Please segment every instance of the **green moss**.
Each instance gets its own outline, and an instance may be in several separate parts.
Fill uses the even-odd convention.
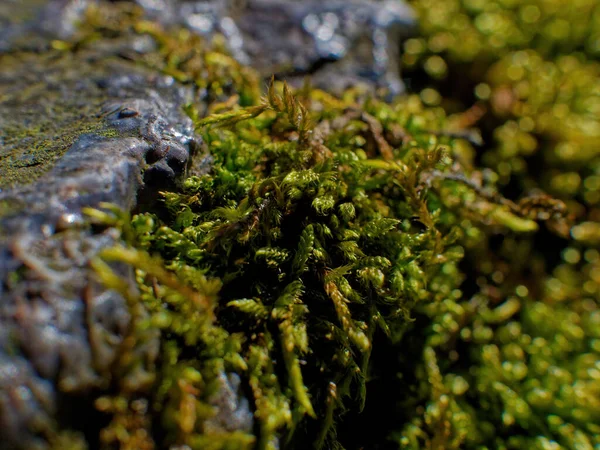
[[[522,285],[518,291],[522,296],[512,296],[494,309],[490,309],[483,297],[471,302],[449,301],[428,311],[433,321],[424,355],[424,365],[417,368],[424,392],[429,392],[428,406],[424,416],[416,418],[395,437],[405,449],[435,448],[432,443],[436,441],[445,443],[440,448],[524,448],[556,449],[595,448],[600,442],[597,425],[598,421],[600,379],[596,375],[600,354],[596,345],[598,305],[590,299],[579,299],[577,295],[570,301],[557,303],[555,285],[550,289],[541,301],[533,301],[527,294],[527,290]],[[460,350],[451,364],[442,357],[453,347]]]
[[[3,131],[6,135],[4,152],[6,152],[0,160],[0,172],[2,176],[0,187],[5,188],[31,183],[51,169],[54,164],[68,149],[81,134],[99,131],[102,127],[101,123],[90,120],[77,120],[77,114],[70,117],[64,117],[66,122],[62,129],[57,129],[54,120],[49,130],[46,126],[51,122],[28,129],[16,128],[4,128]]]
[[[145,20],[142,8],[126,3],[117,4],[102,2],[89,7],[78,31],[71,41],[54,41],[53,46],[57,49],[68,52],[86,49],[94,49],[97,44],[105,45],[111,42],[123,42],[141,36],[149,37],[154,45],[149,46],[149,50],[129,55],[137,64],[171,76],[179,83],[195,85],[203,99],[212,111],[224,107],[218,102],[229,98],[235,93],[242,105],[249,105],[257,101],[260,94],[258,76],[253,70],[238,63],[225,49],[226,45],[222,37],[218,36],[209,41],[181,27],[164,27],[158,23]]]
[[[124,66],[133,72],[159,71],[172,76],[181,83],[193,83],[213,110],[219,108],[218,100],[228,98],[234,92],[238,95],[242,104],[249,104],[258,99],[258,76],[238,63],[221,48],[224,44],[217,42],[209,43],[185,30],[166,30],[157,24],[143,20],[141,9],[125,4],[104,4],[90,6],[78,32],[70,41],[53,40],[51,49],[42,55],[24,52],[0,55],[0,63],[4,69],[7,82],[0,89],[0,117],[3,123],[0,129],[0,189],[30,183],[48,171],[82,133],[95,133],[109,137],[116,133],[106,127],[99,114],[105,95],[93,82],[93,78],[110,71],[110,63]],[[149,36],[156,45],[154,49],[135,57],[133,62],[126,62],[116,54],[106,58],[107,48],[114,44],[115,52],[129,40],[140,35]]]
[[[493,201],[468,182],[452,174],[450,154],[456,140],[432,137],[429,130],[443,125],[444,117],[423,109],[413,97],[389,106],[378,101],[334,100],[318,91],[303,92],[310,108],[303,106],[287,87],[272,84],[262,103],[196,121],[215,160],[211,174],[185,180],[182,192],[164,193],[169,218],[165,224],[152,214],[135,215],[130,226],[124,217],[93,213],[99,221],[120,226],[128,242],[141,250],[115,249],[104,253],[104,258],[126,262],[138,268],[140,295],[133,295],[106,266],[96,263],[105,282],[129,296],[133,310],[150,316],[139,322],[140,343],[127,350],[135,354],[150,323],[161,331],[162,352],[172,352],[167,373],[148,371],[153,384],[127,393],[126,398],[158,396],[157,407],[170,444],[190,444],[209,434],[202,425],[209,416],[183,412],[181,383],[189,383],[195,395],[187,400],[194,411],[209,411],[210,387],[221,370],[238,372],[250,386],[260,427],[256,439],[257,448],[274,448],[276,436],[284,437],[291,446],[331,447],[338,445],[334,425],[346,407],[359,408],[365,401],[366,381],[375,332],[380,332],[396,341],[405,330],[415,306],[434,304],[463,281],[457,265],[464,251],[453,242],[463,233],[455,226],[466,214],[477,220],[511,224],[521,214]],[[399,126],[411,138],[394,147],[386,141]],[[164,263],[150,260],[146,253],[160,254]],[[193,369],[194,383],[184,375]],[[416,117],[411,110],[424,113]]]
[[[5,199],[0,201],[0,218],[16,213],[26,208],[28,206],[23,202],[21,202],[16,199],[13,198],[9,199]]]
[[[19,8],[14,8],[14,6],[7,2],[0,5],[0,24],[6,25],[13,24],[22,24],[35,18],[41,7],[42,7],[46,4],[43,0],[25,0],[19,3]]]
[[[102,282],[124,295],[133,320],[110,375],[114,383],[94,403],[111,420],[99,436],[105,447],[140,449],[185,445],[194,448],[371,448],[387,445],[411,449],[593,449],[599,446],[599,294],[596,203],[600,187],[594,143],[598,132],[596,40],[597,4],[586,0],[566,6],[557,1],[460,1],[414,0],[421,14],[423,36],[405,43],[407,68],[429,75],[420,96],[409,95],[387,104],[350,90],[339,99],[307,86],[294,94],[287,86],[273,82],[261,101],[257,76],[227,55],[218,40],[209,43],[183,29],[166,29],[144,20],[140,9],[123,4],[93,8],[74,42],[53,42],[57,52],[79,52],[109,40],[146,34],[157,47],[136,57],[135,64],[165,73],[206,93],[207,104],[187,107],[215,162],[209,174],[188,178],[177,192],[163,192],[164,211],[130,216],[105,205],[105,211],[87,211],[94,222],[119,230],[126,246],[107,250],[92,264]],[[239,373],[257,423],[251,431],[227,431],[216,424],[221,374]],[[112,262],[126,263],[135,269],[135,288],[113,272]],[[478,154],[471,128],[479,122],[488,141]],[[439,105],[456,112],[467,98],[479,100],[467,113],[447,114]],[[570,207],[533,189],[546,186],[566,199]],[[445,80],[458,80],[459,99],[444,91]],[[571,211],[587,219],[571,229],[565,217]],[[510,186],[511,201],[498,193],[497,184]],[[155,338],[160,344],[157,358],[151,349]],[[387,408],[372,407],[372,395]],[[481,162],[497,171],[477,169]],[[566,241],[570,230],[576,242]]]
[[[436,53],[446,53],[454,60],[469,62],[495,59],[499,56],[518,49],[529,48],[550,56],[578,51],[582,51],[592,57],[599,55],[598,32],[600,21],[600,10],[595,0],[581,0],[566,4],[559,0],[534,0],[516,1],[494,0],[489,1],[477,0],[411,0],[419,12],[422,36],[418,38],[422,42],[418,45],[414,42],[409,44],[415,51],[419,48]]]
[[[422,96],[455,111],[470,108],[469,114],[455,114],[456,123],[479,124],[490,139],[482,157],[482,164],[495,170],[502,185],[518,186],[520,192],[540,188],[570,202],[572,213],[583,214],[585,208],[595,216],[600,197],[595,178],[599,165],[596,143],[600,137],[599,95],[600,89],[598,62],[600,7],[595,0],[572,2],[529,0],[525,2],[454,0],[413,0],[413,4],[420,13],[422,35],[405,43],[404,63],[408,71],[424,71],[427,75]],[[465,98],[477,102],[475,106],[466,102]],[[449,88],[461,97],[456,97]]]

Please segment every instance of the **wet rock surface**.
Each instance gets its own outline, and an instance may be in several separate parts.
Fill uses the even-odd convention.
[[[401,93],[404,89],[399,73],[398,58],[398,48],[402,39],[414,32],[415,20],[411,10],[399,1],[307,1],[301,2],[258,0],[251,0],[237,22],[243,38],[242,50],[250,61],[264,74],[275,73],[287,77],[301,77],[312,73],[312,83],[329,91],[340,91],[360,83],[367,86],[388,88],[393,94]]]
[[[161,76],[132,73],[131,68],[112,68],[111,75],[95,80],[88,86],[71,87],[82,99],[104,97],[95,114],[94,130],[78,135],[64,154],[53,161],[52,167],[33,182],[6,189],[0,195],[0,203],[3,207],[0,223],[0,370],[0,441],[22,448],[33,448],[44,443],[45,431],[53,417],[61,417],[61,397],[87,393],[105,386],[115,354],[127,328],[129,316],[124,300],[114,292],[106,291],[94,282],[87,263],[101,249],[116,244],[118,237],[108,232],[96,233],[85,224],[81,208],[109,201],[128,211],[132,208],[141,189],[152,190],[173,186],[186,168],[190,148],[198,139],[191,134],[191,122],[181,111],[182,101],[187,99],[186,93]],[[30,431],[38,427],[40,436]]]
[[[156,74],[120,60],[108,58],[109,48],[76,54],[47,56],[30,53],[3,57],[6,69],[0,77],[3,97],[0,112],[4,141],[1,149],[0,238],[0,438],[2,448],[44,448],[51,429],[57,428],[72,403],[64,399],[105,388],[115,356],[129,323],[129,314],[123,298],[95,283],[88,263],[101,249],[116,244],[118,237],[110,232],[96,233],[87,224],[81,209],[108,201],[130,211],[136,204],[139,192],[173,187],[186,169],[191,148],[198,146],[198,138],[193,135],[191,120],[182,112],[182,105],[191,100],[192,89],[176,85],[171,77]]]
[[[52,51],[52,39],[67,39],[90,2],[85,0],[9,1],[0,5],[0,167],[0,448],[46,448],[52,431],[68,425],[71,398],[86,398],[107,387],[111,367],[130,320],[124,298],[96,284],[88,263],[101,249],[116,244],[119,238],[111,230],[99,231],[89,227],[81,209],[108,201],[130,211],[142,200],[151,202],[158,190],[173,188],[189,168],[191,156],[199,152],[201,144],[182,105],[198,99],[193,87],[179,84],[173,78],[141,67],[121,56],[125,51],[143,52],[144,39],[101,43],[81,52]],[[293,79],[312,73],[314,82],[333,91],[358,81],[400,92],[402,88],[397,65],[398,40],[413,24],[412,13],[395,2],[249,0],[245,2],[181,1],[161,2],[138,0],[149,18],[180,25],[204,35],[222,32],[233,55],[243,63],[250,63],[266,76],[274,73]],[[238,391],[239,377],[222,374],[223,389],[213,398],[219,413],[206,427],[247,430],[253,427],[248,403]],[[157,358],[156,340],[149,339],[148,356]],[[196,154],[200,170],[207,170],[209,161]],[[13,7],[19,14],[9,14]]]
[[[211,35],[217,32],[225,36],[231,52],[240,62],[251,65],[267,78],[274,74],[292,81],[311,75],[313,83],[330,91],[338,92],[360,83],[367,87],[383,87],[395,94],[401,93],[404,89],[399,73],[398,52],[401,41],[416,32],[416,18],[411,8],[397,0],[374,1],[364,0],[310,0],[301,2],[290,0],[167,1],[137,0],[138,4],[145,8],[149,15],[164,23],[178,23],[201,35]]]

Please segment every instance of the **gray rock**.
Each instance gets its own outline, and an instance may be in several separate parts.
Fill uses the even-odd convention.
[[[267,78],[273,74],[294,81],[311,74],[314,84],[329,91],[340,92],[350,86],[361,84],[366,87],[384,87],[394,95],[404,92],[399,70],[399,47],[402,40],[416,33],[416,17],[412,9],[400,0],[373,1],[369,0],[214,0],[194,1],[172,0],[137,0],[138,4],[145,8],[150,16],[165,23],[184,25],[196,33],[209,36],[218,31],[226,37],[230,51],[240,62],[251,65]]]
[[[84,396],[96,389],[106,388],[112,364],[129,322],[129,312],[122,297],[99,286],[90,272],[88,263],[101,249],[118,243],[112,230],[97,232],[85,225],[81,208],[109,201],[128,211],[135,206],[139,192],[173,187],[186,169],[191,147],[197,146],[198,137],[193,135],[191,120],[184,115],[181,106],[191,98],[191,89],[176,86],[170,78],[145,72],[126,64],[114,64],[104,73],[96,70],[86,54],[80,60],[59,66],[39,77],[46,97],[71,108],[63,119],[66,127],[82,113],[75,107],[80,99],[88,104],[84,121],[89,132],[75,135],[73,143],[62,153],[51,145],[44,150],[59,153],[35,177],[23,165],[6,163],[7,158],[20,161],[23,148],[31,144],[19,142],[3,150],[7,156],[3,168],[5,173],[12,172],[18,179],[0,195],[0,271],[0,448],[43,448],[49,431],[64,413],[64,398],[79,395]],[[31,105],[19,104],[20,95],[0,107],[2,124],[21,120],[37,111],[43,114],[44,100]],[[82,80],[68,75],[73,63],[82,74],[94,72],[96,76]],[[146,350],[155,354],[158,342],[156,337]],[[17,183],[24,174],[34,177],[31,182]],[[53,88],[52,81],[55,77],[63,80]]]
[[[250,408],[248,399],[244,397],[241,391],[241,382],[240,377],[236,374],[226,374],[221,372],[217,380],[219,387],[209,400],[209,403],[216,409],[217,413],[203,423],[203,432],[241,431],[249,433],[252,431],[253,423],[253,417]]]
[[[280,0],[248,0],[247,7],[236,22],[244,39],[242,47],[248,60],[266,76],[275,73],[291,77],[311,75],[314,84],[330,91],[340,91],[359,83],[369,87],[386,87],[394,95],[403,92],[404,88],[399,73],[398,53],[401,40],[415,32],[415,17],[411,9],[398,0],[374,1],[314,0],[299,2]]]
[[[40,49],[47,48],[51,39],[65,39],[71,36],[86,9],[93,0],[3,0],[0,4],[0,52],[18,49]]]

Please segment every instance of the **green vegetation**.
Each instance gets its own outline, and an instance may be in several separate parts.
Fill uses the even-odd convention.
[[[454,123],[477,124],[488,142],[477,160],[497,173],[501,190],[515,197],[542,190],[563,199],[576,226],[568,221],[554,223],[525,239],[506,235],[500,244],[492,235],[487,247],[467,256],[466,276],[477,284],[473,297],[460,301],[448,300],[423,311],[431,326],[422,337],[429,343],[423,353],[423,363],[414,370],[421,382],[419,390],[424,407],[395,437],[403,448],[593,449],[600,445],[597,410],[600,404],[600,354],[598,347],[598,215],[599,187],[596,182],[600,162],[597,143],[600,136],[600,86],[598,56],[600,5],[597,1],[568,2],[552,1],[453,1],[417,0],[412,3],[421,11],[422,36],[405,43],[405,60],[410,72],[430,74],[420,96],[452,110],[469,107],[469,114],[455,114]],[[550,211],[537,211],[538,217],[551,215]],[[449,86],[459,87],[452,94]]]
[[[193,449],[284,448],[531,449],[600,449],[600,233],[598,204],[600,200],[600,65],[600,6],[597,1],[413,0],[421,15],[422,35],[405,43],[406,77],[419,80],[420,95],[408,95],[388,104],[354,89],[337,98],[307,85],[293,92],[287,85],[272,81],[260,99],[260,84],[254,72],[237,64],[216,41],[211,45],[183,30],[165,30],[142,19],[138,10],[122,6],[93,10],[75,43],[55,42],[60,51],[77,51],[98,41],[124,35],[149,35],[157,45],[154,51],[137,56],[137,62],[207,92],[208,105],[190,105],[187,109],[215,162],[209,174],[188,177],[178,192],[163,192],[163,209],[131,216],[110,207],[87,211],[96,226],[115,227],[126,245],[105,251],[93,264],[101,281],[126,297],[133,321],[111,373],[113,386],[94,405],[111,420],[99,436],[106,448],[147,449],[186,445]],[[231,431],[216,419],[224,372],[239,374],[256,423],[253,429]],[[124,264],[135,269],[136,285],[131,287],[118,273]],[[475,149],[472,127],[481,128],[484,144]]]
[[[421,95],[430,104],[442,104],[446,109],[456,111],[469,108],[471,114],[457,116],[457,123],[472,124],[477,121],[488,141],[480,160],[498,174],[502,185],[521,193],[538,187],[567,201],[573,213],[597,220],[596,208],[600,200],[598,174],[600,157],[597,143],[600,138],[600,64],[598,60],[600,49],[600,4],[595,0],[564,2],[558,0],[492,1],[466,0],[414,0],[413,4],[421,14],[422,36],[405,42],[403,58],[409,77],[426,74]]]
[[[363,408],[369,363],[375,333],[379,331],[398,342],[416,306],[437,305],[447,297],[457,297],[462,276],[456,264],[464,255],[458,239],[477,240],[481,232],[470,223],[491,222],[526,233],[538,227],[515,206],[490,200],[451,160],[454,139],[433,138],[430,131],[445,121],[440,111],[427,112],[414,97],[388,105],[372,99],[336,99],[306,87],[296,98],[285,84],[279,89],[272,83],[265,98],[257,105],[218,114],[196,121],[215,160],[211,174],[186,179],[182,192],[165,193],[165,215],[141,214],[129,221],[123,217],[93,213],[101,223],[119,226],[131,247],[104,251],[103,258],[132,264],[138,271],[140,293],[135,295],[102,262],[95,265],[105,282],[128,296],[139,320],[132,330],[132,356],[143,343],[150,327],[162,333],[162,360],[170,369],[142,375],[136,357],[127,355],[126,373],[134,369],[135,380],[117,398],[127,404],[148,391],[161,399],[157,404],[167,431],[167,442],[190,445],[200,439],[216,439],[202,429],[202,411],[207,415],[211,384],[221,371],[237,371],[251,386],[259,426],[257,448],[274,448],[276,436],[287,437],[291,445],[333,448],[337,445],[334,423],[344,408]],[[386,139],[393,127],[403,130],[405,143],[393,147]],[[254,443],[251,437],[235,433],[222,438],[224,443]],[[181,411],[181,383],[190,383],[189,407]],[[165,267],[150,259],[149,254],[161,254]]]

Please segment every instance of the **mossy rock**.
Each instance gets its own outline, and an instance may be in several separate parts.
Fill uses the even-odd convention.
[[[315,39],[344,32],[342,13],[385,10],[384,3],[295,2],[280,0],[249,0],[240,14],[222,22],[214,9],[186,10],[176,1],[157,12],[124,3],[92,5],[76,35],[45,42],[46,54],[22,49],[5,56],[13,68],[28,62],[47,88],[5,90],[8,100],[26,105],[10,124],[10,162],[21,161],[32,148],[21,133],[33,132],[35,147],[49,149],[47,166],[21,167],[10,188],[0,194],[1,247],[0,369],[9,375],[0,379],[0,434],[5,441],[26,448],[230,448],[591,449],[598,445],[598,253],[593,195],[584,196],[586,221],[570,229],[573,206],[528,187],[552,184],[512,158],[531,147],[531,132],[583,146],[594,133],[593,101],[572,103],[584,107],[567,122],[548,120],[548,112],[565,111],[555,102],[525,95],[523,86],[548,69],[569,104],[581,86],[592,86],[596,63],[554,53],[575,48],[590,53],[595,15],[579,19],[587,25],[571,36],[562,34],[557,2],[530,2],[522,8],[513,2],[414,1],[423,18],[422,37],[406,43],[405,59],[428,89],[385,102],[373,85],[396,71],[385,64],[351,79],[371,80],[370,90],[352,86],[335,96],[297,78],[308,71],[318,83],[337,74],[342,81],[376,53],[374,46],[348,45],[356,54],[328,61]],[[257,72],[235,60],[251,54],[253,23],[268,37],[279,29],[303,35],[298,67],[278,64],[277,49],[290,50],[289,42],[268,41]],[[595,169],[566,151],[555,155],[570,163],[559,187],[574,185]],[[221,37],[212,42],[189,31],[204,22],[243,39],[228,52]],[[61,118],[24,131],[19,125],[29,115],[38,116],[32,94]],[[463,101],[463,86],[475,87],[475,95],[494,112],[487,122],[480,103],[465,113],[447,114]],[[385,20],[367,15],[354,43],[380,37]],[[432,89],[446,75],[461,81],[448,98]],[[272,70],[290,78],[296,89],[275,80],[261,90],[261,77]],[[534,17],[536,7],[549,26],[520,29],[520,21]],[[467,24],[465,40],[452,39],[456,23]],[[513,33],[491,27],[489,17],[500,17]],[[586,75],[575,84],[568,83],[569,70]],[[546,32],[557,38],[548,45],[538,38]],[[483,139],[471,128],[482,119]],[[554,158],[547,159],[553,170],[563,170]],[[523,183],[515,186],[509,179],[522,176]],[[71,94],[79,89],[90,103]],[[585,10],[567,10],[577,18]],[[273,21],[263,13],[278,11]],[[70,88],[63,93],[58,78]]]

